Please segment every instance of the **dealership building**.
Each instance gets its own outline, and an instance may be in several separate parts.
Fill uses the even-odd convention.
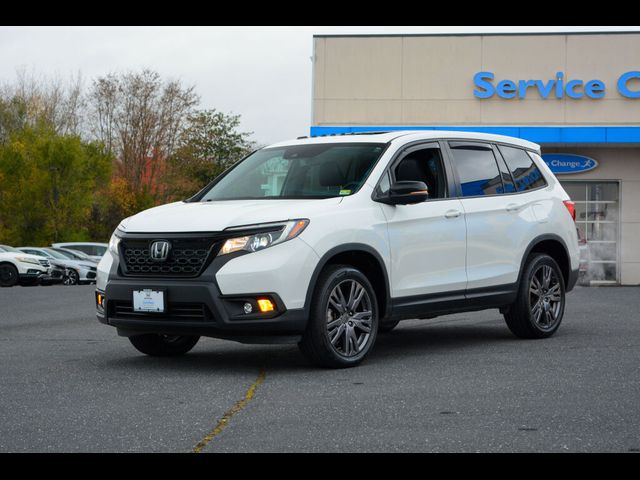
[[[595,284],[640,285],[640,33],[617,33],[441,35],[319,35],[314,37],[312,126],[311,135],[343,134],[352,132],[427,129],[460,130],[494,133],[523,138],[540,144],[546,161],[576,203],[578,224],[588,246],[588,268],[586,281]]]

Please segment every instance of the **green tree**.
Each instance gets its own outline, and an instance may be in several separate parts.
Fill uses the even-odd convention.
[[[53,241],[87,240],[91,222],[90,216],[95,199],[95,193],[108,184],[111,174],[112,159],[96,144],[82,142],[78,136],[58,135],[51,128],[41,127],[35,128],[28,127],[11,133],[4,145],[0,149],[0,241],[12,244],[47,244]]]
[[[186,127],[181,134],[176,152],[169,158],[167,170],[168,196],[173,199],[194,194],[222,172],[255,149],[256,145],[248,139],[253,133],[239,131],[240,121],[240,115],[225,114],[212,109],[199,111],[189,115]]]

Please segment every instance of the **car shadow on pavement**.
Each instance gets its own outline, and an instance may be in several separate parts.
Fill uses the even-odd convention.
[[[175,373],[178,372],[189,373],[208,371],[218,374],[236,375],[243,372],[252,373],[263,367],[272,372],[303,371],[318,370],[313,365],[309,364],[299,351],[296,345],[245,345],[233,342],[210,341],[202,338],[195,350],[182,357],[164,358],[153,358],[126,350],[120,358],[110,358],[107,362],[110,368],[161,370]],[[367,365],[374,365],[381,362],[387,363],[396,361],[400,364],[409,357],[423,357],[427,360],[430,355],[453,352],[462,355],[471,351],[493,347],[497,344],[507,345],[522,342],[512,335],[502,321],[490,320],[468,324],[462,324],[458,321],[440,321],[431,324],[427,321],[405,325],[401,324],[392,332],[379,335],[373,351],[365,361]],[[126,344],[123,348],[133,348]]]

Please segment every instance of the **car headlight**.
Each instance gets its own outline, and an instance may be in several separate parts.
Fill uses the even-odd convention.
[[[108,249],[109,251],[115,255],[118,255],[118,246],[120,242],[120,238],[117,234],[118,230],[116,230],[112,235],[109,242]]]
[[[27,257],[16,257],[16,260],[22,263],[34,264],[35,265],[40,265],[40,262],[36,259],[31,258]]]
[[[244,230],[251,228],[268,228],[273,226],[273,230],[263,232],[239,237],[230,238],[226,240],[219,252],[218,256],[240,251],[255,252],[292,239],[300,235],[308,225],[310,221],[307,219],[298,219],[276,224],[255,225],[250,227],[240,227]]]

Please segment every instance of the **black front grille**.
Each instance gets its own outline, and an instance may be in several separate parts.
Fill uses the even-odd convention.
[[[163,313],[157,313],[137,312],[133,310],[133,303],[129,301],[114,300],[109,302],[109,316],[114,318],[131,319],[152,319],[160,317],[166,319],[181,321],[206,321],[212,318],[206,305],[202,303],[172,302],[168,302],[167,310]]]
[[[161,238],[155,239],[123,239],[120,244],[120,252],[122,268],[122,272],[125,276],[152,277],[194,277],[199,276],[215,253],[216,239],[211,237],[189,238]],[[170,242],[171,246],[168,257],[165,261],[158,262],[150,257],[150,247],[156,240],[166,240]]]

